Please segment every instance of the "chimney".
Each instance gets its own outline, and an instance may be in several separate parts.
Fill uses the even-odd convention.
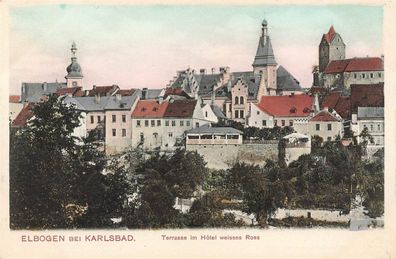
[[[316,92],[314,96],[313,109],[311,109],[315,112],[313,113],[317,113],[320,109],[318,95]]]
[[[214,105],[215,101],[215,86],[212,87],[211,101],[211,105]]]
[[[116,95],[116,100],[119,101],[121,101],[122,96],[120,95],[122,94],[116,93],[115,97]]]
[[[142,91],[142,100],[145,100],[147,95],[147,91],[148,89],[147,88],[143,88]]]
[[[200,74],[205,74],[206,73],[206,69],[200,69]]]
[[[213,75],[215,72],[215,68],[212,68],[211,71]]]
[[[100,101],[100,97],[101,99],[100,94],[95,94],[95,103],[99,103]]]

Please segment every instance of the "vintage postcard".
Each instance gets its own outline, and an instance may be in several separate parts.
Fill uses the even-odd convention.
[[[61,2],[1,2],[2,44],[1,79],[5,90],[2,102],[2,146],[1,195],[2,203],[1,226],[4,238],[0,251],[0,258],[238,258],[391,258],[395,256],[395,168],[393,163],[395,142],[394,67],[394,2],[357,2],[322,5],[306,2],[297,5],[266,2],[205,3]]]

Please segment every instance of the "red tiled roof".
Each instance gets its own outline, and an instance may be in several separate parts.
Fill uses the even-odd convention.
[[[154,100],[139,100],[133,112],[132,113],[132,117],[137,118],[156,118],[163,117],[165,113],[166,108],[167,108],[169,103],[168,102],[164,102],[160,103],[158,101]]]
[[[320,112],[310,119],[310,121],[337,121],[339,120],[335,117],[329,112],[324,110]]]
[[[268,114],[273,116],[296,117],[304,117],[309,116],[312,106],[314,97],[307,95],[291,95],[289,96],[262,96],[260,103],[256,105],[259,109]]]
[[[69,87],[71,88],[65,87],[67,88],[61,88],[56,91],[56,94],[60,96],[68,94],[70,94],[74,95],[76,92],[81,90],[81,87]]]
[[[181,88],[175,88],[169,87],[165,89],[165,91],[164,98],[165,98],[170,95],[174,95],[181,96],[188,98],[190,98],[190,96]]]
[[[94,88],[93,89],[89,91],[89,96],[96,96],[94,95],[99,94],[101,96],[105,96],[111,93],[117,86],[113,85],[114,86],[94,86]]]
[[[122,95],[120,96],[129,96],[133,95],[133,93],[137,90],[135,89],[120,89],[115,93],[120,94]]]
[[[359,106],[362,107],[384,107],[384,83],[378,83],[380,84],[360,85],[356,84],[351,86],[351,110],[355,112]]]
[[[189,99],[185,99],[187,100],[176,100],[170,101],[168,106],[165,112],[164,117],[192,117],[194,112],[197,101],[198,100]]]
[[[320,86],[312,86],[308,92],[308,93],[313,94],[319,93],[318,94],[322,93],[326,93],[328,92],[328,88]]]
[[[342,97],[341,92],[331,92],[324,100],[322,103],[322,108],[326,108],[325,107],[333,109],[344,119],[349,117],[351,113],[350,110],[350,98],[347,96],[343,96]]]
[[[341,60],[334,60],[329,63],[326,68],[324,72],[325,73],[338,73],[347,72],[370,71],[383,71],[384,69],[383,61],[381,58],[375,57],[369,57],[365,58],[356,58]]]
[[[81,97],[85,96],[85,91],[81,90],[79,90],[75,92],[74,95],[76,97]]]
[[[20,101],[20,97],[22,96],[18,95],[9,95],[9,103],[19,103]]]
[[[324,34],[324,36],[325,38],[328,43],[331,43],[334,38],[336,32],[335,31],[334,27],[332,26],[331,26],[327,34]]]
[[[12,123],[12,126],[15,127],[24,127],[27,123],[27,121],[33,117],[33,110],[32,112],[33,104],[31,103],[27,104],[29,105],[24,106],[15,119]]]

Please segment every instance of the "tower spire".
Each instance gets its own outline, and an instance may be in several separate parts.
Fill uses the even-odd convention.
[[[71,63],[67,68],[66,70],[68,74],[66,76],[67,83],[67,87],[69,87],[82,86],[82,80],[83,76],[81,66],[77,63],[77,59],[76,54],[77,50],[76,43],[73,41],[71,48]]]

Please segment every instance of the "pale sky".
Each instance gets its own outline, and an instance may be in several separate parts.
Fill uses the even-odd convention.
[[[322,36],[332,24],[346,43],[346,57],[365,56],[380,56],[383,52],[383,10],[381,6],[336,5],[332,6],[156,6],[124,6],[60,5],[40,5],[42,6],[14,7],[10,9],[10,94],[20,94],[20,82],[44,82],[65,81],[66,68],[70,63],[70,49],[73,39],[77,45],[77,56],[84,75],[84,89],[90,89],[94,85],[109,85],[116,84],[123,88],[162,88],[176,75],[176,71],[190,67],[195,69],[206,68],[208,72],[213,67],[218,71],[219,67],[230,66],[231,72],[252,70],[252,65],[261,31],[261,23],[264,18],[268,21],[269,31],[277,63],[283,66],[297,78],[303,87],[310,87],[312,83],[311,67],[318,63],[318,46]]]

